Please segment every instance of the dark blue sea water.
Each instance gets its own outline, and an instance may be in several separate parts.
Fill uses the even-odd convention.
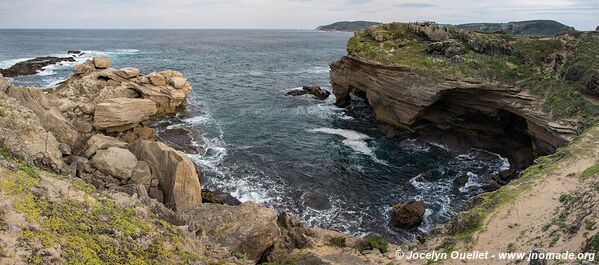
[[[344,110],[333,105],[334,97],[319,102],[307,96],[294,98],[284,95],[288,90],[306,85],[318,85],[330,91],[328,64],[344,55],[346,43],[352,33],[330,33],[300,30],[0,30],[0,69],[24,59],[47,55],[66,56],[66,50],[82,50],[87,54],[77,59],[82,62],[94,55],[104,55],[111,59],[116,67],[135,66],[145,73],[169,68],[183,72],[194,86],[188,109],[177,118],[182,125],[197,128],[204,139],[197,143],[207,150],[205,154],[189,156],[203,168],[203,187],[229,192],[243,201],[252,201],[299,215],[307,225],[333,229],[356,235],[375,233],[395,242],[413,238],[415,230],[405,231],[389,227],[389,208],[392,204],[414,199],[423,200],[427,205],[425,224],[419,228],[427,232],[435,224],[447,221],[464,200],[480,192],[476,177],[486,172],[504,170],[507,164],[500,156],[473,149],[463,154],[456,154],[439,144],[410,139],[401,141],[387,139],[374,122],[367,106],[356,99],[358,115],[347,115]],[[73,63],[49,67],[34,76],[13,78],[13,82],[22,85],[51,87],[70,76]],[[454,187],[453,179],[467,173],[470,179],[463,187]],[[434,173],[428,177],[419,175],[427,170]]]

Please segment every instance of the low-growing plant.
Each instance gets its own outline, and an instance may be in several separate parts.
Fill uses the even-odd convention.
[[[340,236],[334,236],[329,239],[329,243],[334,246],[341,247],[346,247],[346,239],[344,237]]]
[[[559,202],[564,203],[570,199],[570,195],[568,194],[562,193],[559,198]]]
[[[245,260],[247,259],[247,256],[245,254],[238,252],[234,252],[233,251],[232,256],[236,258],[236,259]]]
[[[382,253],[386,253],[388,250],[388,244],[383,238],[376,236],[367,236],[362,243],[358,245],[358,250],[362,251],[364,250],[368,250],[377,249]]]

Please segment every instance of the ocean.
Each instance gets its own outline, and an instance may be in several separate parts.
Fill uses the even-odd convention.
[[[14,84],[46,88],[55,86],[72,74],[72,67],[96,55],[103,55],[112,60],[115,67],[138,67],[144,73],[168,69],[180,70],[194,87],[187,109],[164,124],[157,123],[159,128],[184,126],[197,129],[202,138],[192,143],[206,149],[205,153],[189,155],[202,169],[202,184],[204,188],[227,192],[244,202],[252,201],[299,216],[306,225],[331,229],[354,235],[377,234],[392,242],[412,240],[418,232],[430,231],[436,224],[447,222],[464,201],[484,191],[478,176],[508,169],[509,164],[504,157],[481,150],[471,149],[464,153],[457,153],[440,144],[413,139],[389,139],[374,120],[368,105],[357,97],[353,100],[354,108],[351,113],[334,106],[334,95],[321,102],[308,96],[290,97],[285,92],[307,85],[318,85],[330,91],[328,64],[346,55],[345,46],[352,33],[293,30],[15,30],[0,30],[0,68],[6,68],[17,62],[39,56],[67,56],[67,50],[81,50],[87,54],[77,58],[78,62],[49,66],[36,75],[11,78]],[[423,200],[427,206],[424,224],[417,229],[403,230],[390,226],[390,208],[393,204],[411,200]],[[464,176],[468,179],[465,184],[453,181]]]

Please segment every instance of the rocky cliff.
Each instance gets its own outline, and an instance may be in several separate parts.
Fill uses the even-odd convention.
[[[574,28],[563,24],[553,20],[532,20],[528,21],[524,21],[501,23],[474,23],[455,25],[452,27],[474,31],[489,32],[503,32],[507,34],[514,35],[537,36],[548,36],[568,33],[575,32]]]
[[[350,102],[350,93],[366,98],[373,110],[376,120],[424,135],[436,130],[462,138],[474,137],[470,144],[492,150],[508,156],[515,167],[523,168],[539,155],[551,153],[557,148],[566,144],[597,119],[598,108],[583,97],[598,97],[594,90],[599,71],[594,63],[589,62],[588,58],[594,58],[588,47],[599,47],[599,35],[591,33],[558,36],[549,38],[515,37],[498,33],[487,34],[454,29],[431,23],[393,23],[368,28],[355,34],[348,42],[348,55],[340,60],[331,64],[331,83],[339,106],[347,106]]]

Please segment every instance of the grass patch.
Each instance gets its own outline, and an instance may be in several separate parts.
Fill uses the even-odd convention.
[[[339,247],[341,248],[346,247],[346,238],[341,236],[334,236],[329,239],[329,244],[333,246]]]
[[[581,177],[584,178],[588,178],[592,176],[598,175],[599,173],[599,165],[594,165],[586,169],[581,173]]]
[[[367,250],[377,249],[382,253],[386,253],[388,250],[388,244],[385,240],[380,237],[376,236],[367,236],[358,246],[358,250],[362,251]]]

